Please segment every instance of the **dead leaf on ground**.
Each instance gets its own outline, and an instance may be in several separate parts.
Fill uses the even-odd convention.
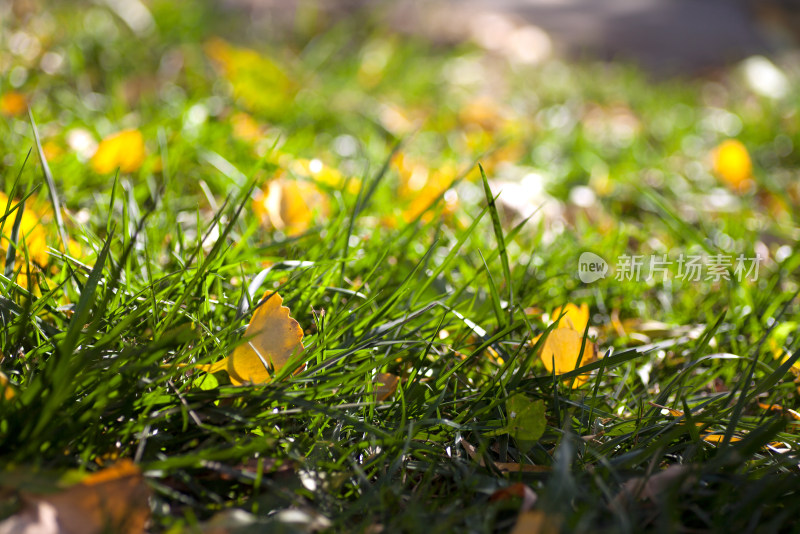
[[[659,497],[679,484],[683,487],[695,479],[690,474],[691,466],[676,464],[670,466],[664,470],[649,476],[632,478],[622,484],[620,491],[608,505],[612,508],[621,512],[630,503],[642,500],[656,501]]]
[[[233,354],[213,364],[198,365],[197,368],[210,373],[226,370],[233,385],[242,385],[246,383],[264,384],[270,381],[273,374],[278,372],[294,357],[300,356],[304,349],[302,342],[303,332],[297,321],[291,317],[289,308],[281,305],[283,301],[279,294],[268,291],[255,311],[245,333],[245,337],[249,340],[235,348]]]
[[[547,515],[543,510],[531,510],[520,513],[515,525],[511,531],[511,534],[558,534],[561,530],[561,522],[560,518]]]
[[[125,460],[87,477],[80,483],[54,494],[21,493],[21,499],[24,505],[20,512],[0,523],[0,534],[98,534],[109,532],[124,534],[138,534],[143,532],[150,515],[148,500],[150,492],[138,467],[129,460]]]
[[[491,463],[498,471],[505,472],[535,472],[539,473],[544,472],[550,472],[551,468],[548,466],[543,466],[517,463],[503,462],[496,462],[492,461]],[[478,452],[474,446],[462,439],[460,442],[462,446],[473,460],[483,467],[487,467],[482,456]]]
[[[393,396],[397,389],[399,381],[399,376],[389,373],[378,373],[374,380],[375,386],[374,392],[377,402],[384,401]]]
[[[522,500],[519,512],[525,512],[533,508],[538,500],[538,496],[531,487],[521,482],[517,482],[505,488],[499,489],[492,494],[489,499],[490,502],[504,501],[513,498],[518,498]]]

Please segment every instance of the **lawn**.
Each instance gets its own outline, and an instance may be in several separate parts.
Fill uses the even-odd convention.
[[[0,3],[0,466],[0,534],[51,522],[44,532],[621,532],[792,531],[800,501],[800,388],[799,153],[800,63],[756,58],[700,78],[654,80],[625,64],[549,60],[531,63],[468,43],[445,45],[394,32],[366,16],[328,25],[308,7],[287,35],[274,35],[214,2],[178,3],[156,0],[140,2]]]

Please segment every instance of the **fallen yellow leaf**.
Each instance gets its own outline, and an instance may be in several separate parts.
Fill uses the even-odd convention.
[[[572,371],[578,367],[578,360],[581,353],[581,347],[583,343],[583,333],[569,328],[557,328],[548,334],[540,353],[540,357],[548,372],[554,372],[558,375]],[[597,349],[593,342],[586,339],[583,355],[579,365],[582,366],[597,360]],[[578,387],[586,383],[589,378],[588,372],[575,378],[573,387]]]
[[[98,146],[91,160],[91,165],[97,173],[104,174],[113,172],[118,169],[124,173],[134,172],[140,168],[145,158],[145,149],[143,136],[138,130],[128,129],[114,134],[104,138]]]
[[[780,405],[774,404],[770,405],[762,403],[758,403],[759,407],[765,410],[781,412],[789,416],[795,420],[800,421],[800,413],[794,410],[790,409],[786,409]]]
[[[15,269],[19,273],[16,278],[16,283],[22,287],[27,287],[29,275],[33,277],[38,276],[39,268],[46,266],[49,260],[49,247],[52,242],[48,242],[48,236],[43,222],[49,215],[34,209],[35,201],[32,196],[25,202],[17,238],[16,264]],[[12,207],[18,202],[14,199],[9,207],[9,199],[4,193],[0,192],[0,217],[6,217],[2,224],[2,236],[0,236],[0,256],[5,258],[9,245],[9,240],[18,212]],[[27,265],[24,264],[26,255],[28,259]],[[14,209],[7,213],[5,209]]]
[[[212,373],[223,370],[227,372],[233,385],[241,385],[247,383],[264,384],[270,381],[272,376],[287,364],[291,358],[299,356],[304,349],[302,344],[303,332],[298,322],[290,316],[289,308],[282,306],[282,298],[276,293],[266,292],[262,304],[257,307],[245,332],[245,336],[249,341],[236,347],[233,354],[213,364],[197,365],[199,369]]]
[[[582,303],[579,307],[572,303],[568,303],[563,307],[556,307],[551,315],[551,321],[560,318],[563,312],[564,316],[560,319],[557,328],[569,328],[583,334],[589,322],[589,309],[587,303]]]
[[[724,183],[737,193],[744,193],[749,189],[752,182],[752,163],[748,152],[745,146],[737,140],[729,139],[717,146],[712,155],[714,171],[723,183]]]
[[[299,235],[307,230],[313,221],[315,212],[327,214],[329,210],[328,199],[313,183],[300,180],[294,180],[280,176],[270,181],[265,191],[259,191],[253,202],[253,210],[263,224],[285,232],[291,236]]]
[[[722,443],[724,439],[724,434],[712,434],[709,433],[701,435],[701,439],[709,443],[715,444]],[[734,442],[741,441],[742,438],[736,436],[732,436],[729,442]]]

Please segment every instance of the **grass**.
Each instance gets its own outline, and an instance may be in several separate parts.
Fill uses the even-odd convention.
[[[443,49],[360,20],[276,43],[242,30],[244,21],[211,5],[177,9],[170,2],[147,2],[156,26],[140,35],[100,4],[64,3],[23,19],[4,11],[0,53],[0,91],[26,94],[40,136],[26,114],[6,114],[0,122],[0,174],[5,192],[39,215],[50,248],[48,263],[34,268],[30,241],[11,247],[25,228],[15,200],[3,207],[4,276],[0,276],[0,366],[16,395],[0,402],[2,517],[15,513],[20,503],[12,490],[78,469],[89,473],[125,457],[140,465],[153,491],[151,531],[194,532],[214,515],[235,507],[251,514],[251,529],[307,530],[279,512],[296,508],[333,531],[508,532],[518,519],[519,499],[489,499],[497,491],[521,481],[539,495],[535,506],[564,531],[791,531],[798,504],[798,423],[757,403],[797,407],[798,388],[790,371],[798,358],[798,278],[797,97],[773,101],[752,93],[734,68],[710,79],[651,82],[631,68],[610,64],[516,66],[467,44]],[[191,365],[218,361],[240,344],[250,310],[265,290],[278,290],[305,332],[304,370],[283,369],[268,385],[233,387],[224,372],[208,376]],[[764,254],[757,280],[617,280],[613,275],[587,285],[577,279],[578,257],[590,250],[614,264],[621,255]],[[552,309],[570,302],[590,304],[591,331],[605,357],[558,377],[546,373],[533,341],[549,327]],[[344,179],[319,185],[305,227],[266,228],[251,203],[277,172],[304,181],[292,164],[317,158]],[[79,139],[99,139],[127,127],[141,130],[148,155],[134,172],[97,173]],[[538,174],[552,202],[564,207],[559,219],[543,208],[525,222],[480,178],[479,161],[492,184]],[[716,144],[736,136],[753,156],[755,192],[735,194],[713,175],[708,161]],[[500,430],[508,423],[506,400],[518,393],[545,401],[547,425],[543,436],[527,450]],[[639,499],[620,499],[622,486],[685,465],[680,478]],[[235,68],[214,66],[213,35],[260,51]],[[394,396],[376,403],[374,376],[386,371],[402,378]],[[589,383],[573,390],[565,382],[591,370]],[[512,473],[495,467],[504,462],[539,467]],[[422,188],[410,186],[414,172],[428,173]],[[39,53],[18,44],[34,34]],[[710,431],[725,436],[718,444],[700,438]],[[667,415],[659,406],[682,410],[684,415]],[[574,202],[589,189],[595,201]]]

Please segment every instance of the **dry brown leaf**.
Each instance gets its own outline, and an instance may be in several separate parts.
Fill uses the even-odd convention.
[[[676,464],[670,466],[664,470],[647,477],[635,477],[623,483],[620,491],[610,503],[610,507],[621,511],[627,503],[643,500],[649,500],[653,501],[679,483],[683,485],[689,483],[691,479],[689,466]]]
[[[22,511],[0,523],[0,534],[98,534],[109,532],[124,534],[138,534],[143,532],[150,515],[148,500],[150,492],[138,467],[129,460],[124,460],[114,465],[87,477],[80,483],[58,493],[45,495],[26,493],[21,495],[24,506]]]
[[[493,462],[490,463],[498,470],[502,472],[550,472],[551,468],[548,466],[544,466],[505,462]],[[479,454],[474,446],[462,439],[460,442],[470,457],[480,465],[486,467],[483,457]]]
[[[376,386],[374,390],[375,395],[378,402],[386,400],[392,396],[393,396],[397,389],[399,381],[399,376],[389,373],[378,373],[374,381]]]
[[[282,298],[276,293],[266,292],[262,303],[257,307],[245,332],[245,337],[250,340],[236,347],[233,354],[213,364],[196,366],[202,370],[212,373],[224,370],[229,374],[231,382],[235,385],[241,385],[246,383],[263,384],[271,381],[271,376],[285,366],[291,358],[299,356],[305,350],[302,343],[303,331],[297,321],[291,317],[289,308],[282,306]]]
[[[508,500],[515,497],[522,500],[519,512],[525,512],[533,508],[538,499],[537,494],[527,485],[521,482],[517,482],[505,488],[500,489],[494,492],[489,498],[489,502],[494,502]]]

